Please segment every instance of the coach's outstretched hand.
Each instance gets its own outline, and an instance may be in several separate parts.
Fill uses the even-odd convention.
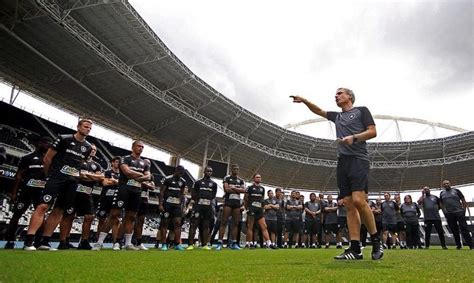
[[[303,103],[306,99],[300,96],[290,96],[290,98],[292,98],[294,103]]]

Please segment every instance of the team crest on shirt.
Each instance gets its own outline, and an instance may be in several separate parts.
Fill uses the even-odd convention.
[[[350,121],[351,120],[355,118],[355,114],[350,114],[349,117]]]
[[[24,206],[24,203],[21,203],[21,202],[17,204],[17,208],[21,210]]]
[[[163,216],[165,217],[163,218],[168,218],[169,217],[169,213],[167,212],[165,212]]]
[[[178,183],[179,187],[181,187],[183,183],[180,181]]]
[[[122,207],[124,204],[124,202],[122,201],[118,201],[117,205],[118,207]]]
[[[195,212],[194,215],[195,218],[199,218],[200,215],[199,212]]]
[[[142,161],[139,162],[140,166],[144,166],[144,162]]]
[[[92,165],[91,166],[92,170],[96,170],[97,168],[98,167],[94,164]]]
[[[81,152],[83,152],[83,153],[87,151],[85,150],[87,150],[85,146],[81,146]]]
[[[74,212],[74,208],[70,207],[72,208],[67,209],[67,213],[70,214],[72,214]]]
[[[51,195],[45,195],[44,194],[43,199],[45,203],[49,203],[51,201],[52,197]]]
[[[70,145],[75,146],[75,143],[73,142],[71,142]]]

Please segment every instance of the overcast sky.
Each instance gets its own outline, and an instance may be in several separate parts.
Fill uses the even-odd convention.
[[[301,105],[291,104],[289,95],[298,94],[308,97],[324,109],[337,109],[334,100],[334,94],[337,87],[343,86],[353,89],[356,95],[356,105],[366,105],[373,113],[420,118],[450,124],[470,130],[474,129],[470,106],[474,102],[473,87],[473,6],[471,1],[397,1],[371,2],[359,1],[350,3],[345,1],[182,1],[178,0],[160,1],[130,0],[132,4],[171,50],[195,73],[219,91],[258,115],[280,125],[315,117]]]
[[[367,105],[372,113],[419,118],[474,130],[471,106],[474,102],[473,83],[474,79],[473,66],[474,59],[473,6],[471,1],[357,1],[233,1],[129,0],[134,7],[165,43],[192,71],[224,95],[264,118],[279,125],[315,118],[303,105],[292,104],[289,95],[299,94],[307,97],[326,110],[336,110],[334,95],[336,88],[343,86],[353,89],[356,95],[356,105]],[[63,118],[51,109],[30,100],[27,96],[20,96],[16,104],[58,119],[70,126],[74,125],[76,117]],[[0,85],[0,93],[3,99],[9,99],[9,88]],[[116,145],[127,148],[130,140],[116,138]],[[167,161],[167,155],[151,153],[147,156]],[[93,135],[100,137],[110,137],[109,133],[94,130]]]

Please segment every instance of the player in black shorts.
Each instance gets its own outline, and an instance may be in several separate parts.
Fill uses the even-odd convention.
[[[117,186],[120,174],[119,166],[121,157],[116,156],[111,159],[111,169],[104,171],[104,179],[102,183],[102,189],[100,198],[98,203],[96,215],[99,221],[97,229],[98,234],[106,228],[107,219],[110,214],[114,197],[118,188]],[[114,245],[112,250],[120,250],[120,246],[117,242],[118,235],[120,223],[116,222],[112,227],[112,238]]]
[[[376,129],[374,120],[369,110],[365,107],[353,107],[355,100],[355,96],[352,90],[345,88],[338,88],[335,95],[335,99],[337,106],[341,108],[343,112],[326,112],[313,103],[302,97],[296,96],[292,96],[294,102],[299,103],[303,103],[314,113],[335,123],[336,127],[338,156],[337,173],[338,187],[340,192],[339,195],[344,198],[344,204],[347,210],[347,220],[351,243],[349,248],[334,259],[348,260],[361,259],[363,258],[360,248],[360,232],[361,222],[365,224],[371,236],[373,246],[372,255],[372,259],[377,260],[383,258],[383,249],[376,228],[374,217],[370,208],[366,200],[366,196],[368,192],[368,178],[370,165],[367,150],[366,141],[376,137]]]
[[[321,208],[319,200],[315,193],[310,193],[310,200],[304,204],[305,216],[305,223],[304,234],[305,232],[303,243],[305,243],[308,239],[308,247],[315,248],[317,247],[316,241],[316,235],[321,233]]]
[[[161,251],[168,251],[168,244],[166,243],[168,226],[171,220],[173,224],[174,239],[175,245],[176,243],[175,250],[181,251],[185,249],[181,244],[181,235],[182,219],[183,215],[182,211],[186,182],[182,177],[185,171],[185,169],[182,165],[177,166],[173,175],[164,179],[160,192],[160,203],[159,208],[162,213],[162,216],[160,225],[161,239],[163,240]]]
[[[285,236],[283,248],[287,248],[293,245],[298,245],[299,239],[299,234],[301,225],[301,221],[300,217],[304,207],[303,203],[301,203],[299,199],[296,191],[292,191],[290,195],[290,199],[286,202],[285,207],[286,212],[285,231]],[[291,237],[292,241],[288,245],[288,242]]]
[[[70,249],[69,236],[75,216],[83,216],[82,232],[81,239],[77,248],[83,250],[88,250],[92,249],[89,240],[91,224],[94,219],[94,207],[92,193],[97,183],[101,183],[104,178],[102,171],[102,167],[92,159],[96,154],[97,149],[95,145],[91,143],[92,149],[87,161],[82,162],[80,174],[80,180],[77,185],[75,201],[73,205],[65,209],[63,218],[62,218],[60,226],[60,242],[58,249]]]
[[[46,152],[52,142],[52,139],[48,137],[43,137],[39,139],[37,148],[33,153],[23,156],[20,161],[10,195],[10,200],[13,205],[13,215],[7,228],[5,249],[13,249],[15,245],[14,242],[16,239],[16,234],[20,217],[24,214],[32,203],[34,208],[36,208],[40,201],[42,192],[46,183],[46,178],[43,167],[43,159]],[[39,235],[42,233],[36,233]]]
[[[253,184],[247,188],[244,200],[244,205],[248,212],[247,215],[247,232],[246,239],[247,241],[246,246],[253,248],[257,247],[257,242],[253,242],[253,230],[255,222],[256,221],[261,231],[263,238],[265,247],[270,248],[275,248],[270,239],[264,217],[264,212],[263,205],[264,203],[265,189],[260,185],[261,181],[261,175],[256,173],[253,177]]]
[[[80,170],[83,160],[87,159],[92,149],[90,143],[86,141],[92,127],[92,121],[87,119],[82,119],[78,122],[76,134],[70,135],[61,135],[52,145],[48,150],[43,160],[45,173],[48,177],[41,198],[41,202],[37,207],[32,215],[25,240],[24,249],[30,251],[37,250],[33,245],[34,235],[41,226],[44,220],[44,216],[50,207],[54,204],[54,208],[48,217],[44,226],[43,238],[41,244],[38,249],[45,250],[51,250],[49,243],[50,238],[63,217],[64,210],[72,205],[75,199],[77,184],[79,180]]]
[[[93,250],[100,250],[107,235],[113,225],[117,225],[122,209],[125,209],[125,216],[123,222],[123,228],[125,239],[125,244],[124,248],[128,250],[139,250],[132,243],[132,235],[139,205],[141,200],[142,182],[149,181],[151,177],[149,163],[140,157],[143,151],[144,145],[142,141],[137,140],[132,143],[132,153],[121,158],[120,165],[120,172],[118,188],[115,195],[107,222],[106,228],[100,232],[98,242],[94,245]]]
[[[223,182],[225,194],[224,197],[224,205],[221,223],[219,231],[219,239],[217,245],[216,250],[221,250],[223,246],[223,239],[229,217],[232,216],[232,234],[231,232],[232,239],[229,238],[230,248],[236,250],[240,250],[240,247],[237,242],[238,225],[241,218],[241,203],[240,194],[246,193],[245,181],[238,176],[239,170],[239,166],[234,163],[231,167],[231,175],[225,176]]]
[[[136,247],[140,250],[146,250],[144,251],[150,250],[143,245],[142,239],[143,229],[146,217],[148,213],[149,207],[149,192],[155,190],[154,178],[152,174],[150,177],[150,181],[142,182],[141,200],[137,214],[137,219],[134,226],[134,237],[136,241]],[[150,165],[152,164],[148,158],[144,160]]]
[[[203,250],[212,250],[208,242],[209,238],[209,231],[211,219],[214,217],[213,213],[212,204],[215,200],[217,192],[217,184],[211,180],[213,169],[208,166],[205,169],[203,178],[195,182],[191,192],[193,204],[193,208],[191,216],[191,223],[188,237],[189,241],[187,250],[194,250],[194,238],[197,227],[201,227],[203,231],[201,239]]]

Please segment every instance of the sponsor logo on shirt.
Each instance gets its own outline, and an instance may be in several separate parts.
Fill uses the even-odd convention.
[[[46,183],[46,181],[42,180],[30,179],[27,183],[26,185],[29,187],[42,188],[44,188]]]

